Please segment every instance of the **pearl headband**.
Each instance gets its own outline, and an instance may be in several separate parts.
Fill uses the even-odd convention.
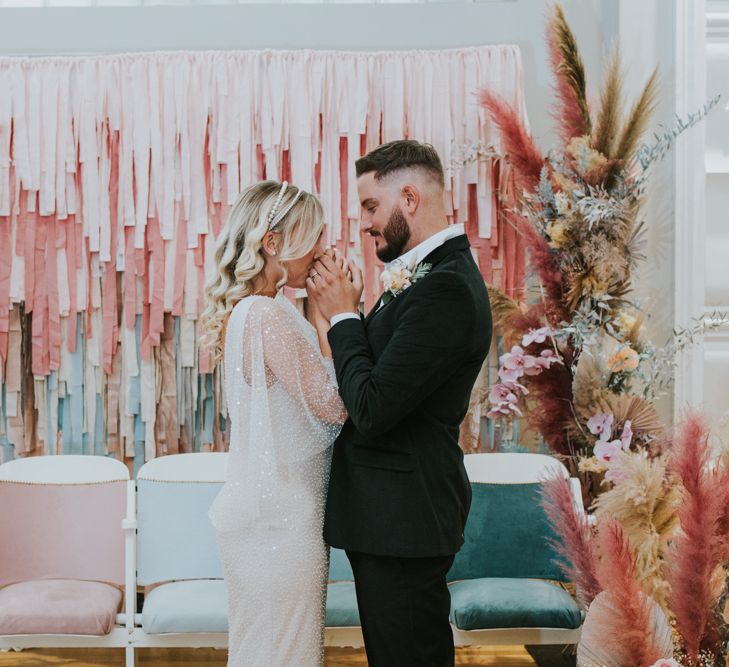
[[[284,181],[278,194],[277,198],[268,215],[268,230],[271,231],[277,226],[293,207],[304,192],[300,187],[290,203],[281,211],[277,213],[278,208],[289,185],[287,181]]]

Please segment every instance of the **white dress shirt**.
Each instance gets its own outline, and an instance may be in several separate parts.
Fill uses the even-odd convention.
[[[431,236],[410,250],[391,262],[385,263],[385,270],[389,270],[393,266],[397,264],[405,267],[412,271],[416,266],[426,258],[429,254],[452,238],[465,234],[465,228],[464,224],[460,223],[459,224],[451,225]],[[336,313],[330,320],[330,326],[332,327],[343,320],[352,318],[359,319],[359,315],[352,312]],[[383,305],[379,302],[376,307],[378,309]]]

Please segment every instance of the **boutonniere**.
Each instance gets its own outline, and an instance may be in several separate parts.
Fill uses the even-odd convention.
[[[411,271],[407,266],[395,264],[388,269],[382,272],[381,277],[383,284],[384,293],[382,299],[382,305],[386,304],[428,273],[433,266],[427,263],[421,262]]]

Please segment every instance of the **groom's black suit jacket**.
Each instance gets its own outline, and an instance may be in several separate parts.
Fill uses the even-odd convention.
[[[447,556],[456,553],[463,542],[463,531],[470,505],[471,491],[458,441],[460,425],[467,412],[471,391],[488,351],[493,330],[486,286],[471,253],[466,235],[453,238],[429,254],[424,261],[432,265],[430,272],[380,309],[369,313],[364,320],[348,319],[336,324],[329,333],[339,390],[350,416],[334,446],[324,529],[325,540],[332,546],[375,555],[409,557]]]

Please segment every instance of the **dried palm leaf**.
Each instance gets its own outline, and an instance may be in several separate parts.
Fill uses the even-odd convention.
[[[614,394],[610,393],[598,402],[598,407],[604,412],[611,412],[614,416],[614,423],[619,424],[623,423],[627,420],[631,420],[631,427],[634,432],[659,437],[664,431],[665,427],[655,407],[647,401],[639,397],[627,394]]]

